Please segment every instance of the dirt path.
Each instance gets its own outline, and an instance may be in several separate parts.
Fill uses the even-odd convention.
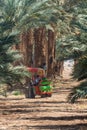
[[[76,82],[69,81],[63,80],[61,82],[57,80],[57,81],[53,94],[51,98],[44,98],[36,97],[36,99],[26,99],[23,97],[15,97],[1,98],[0,101],[0,130],[52,130],[50,129],[57,130],[87,130],[87,101],[83,102],[80,101],[75,104],[72,105],[72,104],[67,103],[67,96],[73,84],[76,84]]]
[[[65,70],[63,74],[63,77],[62,81],[59,77],[56,81],[55,79],[55,86],[54,88],[52,97],[46,98],[35,97],[37,98],[35,99],[26,99],[22,96],[10,96],[6,98],[1,97],[0,100],[0,130],[87,130],[87,100],[79,100],[77,103],[73,104],[69,104],[67,101],[67,97],[73,85],[79,84],[75,81],[70,80],[70,71],[67,70],[70,68],[65,69]]]

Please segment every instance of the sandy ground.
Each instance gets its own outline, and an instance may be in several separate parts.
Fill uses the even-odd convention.
[[[68,79],[72,77],[66,77],[67,73],[67,72],[68,71],[64,72],[63,79],[59,79],[58,77],[55,81],[55,88],[54,86],[52,97],[42,98],[41,98],[38,96],[37,95],[35,99],[25,99],[24,96],[8,96],[7,98],[1,97],[0,98],[0,130],[87,130],[87,100],[80,100],[74,104],[71,104],[67,102],[67,97],[73,85],[76,86],[74,85],[78,84],[77,82],[70,79]]]

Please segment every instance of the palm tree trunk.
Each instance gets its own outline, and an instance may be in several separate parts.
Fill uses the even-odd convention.
[[[47,53],[48,57],[47,55],[48,59],[48,62],[47,69],[48,67],[47,74],[49,76],[53,75],[51,74],[55,72],[53,72],[54,70],[54,66],[55,52],[55,34],[52,30],[48,30],[48,55]]]
[[[58,70],[57,74],[59,75],[57,76],[63,76],[64,65],[64,61],[58,61],[57,64]]]
[[[32,58],[33,44],[33,30],[32,29],[22,34],[21,39],[22,39],[22,43],[20,45],[20,49],[24,56],[24,62],[23,60],[24,65],[28,66],[32,66],[33,62],[32,64]]]
[[[41,27],[39,28],[34,30],[34,36],[35,44],[33,45],[35,45],[34,49],[35,51],[34,58],[35,62],[33,63],[35,63],[35,67],[39,67],[40,66],[45,62],[46,64],[46,28],[45,27]]]
[[[21,40],[22,42],[20,46],[20,49],[23,54],[24,58],[23,62],[25,66],[30,67],[31,67],[33,63],[32,64],[33,61],[32,60],[33,46],[33,30],[32,29],[26,32],[21,35]],[[30,79],[28,78],[26,78],[26,82],[25,95],[26,98],[35,98],[34,91],[34,89],[32,85],[30,85]]]

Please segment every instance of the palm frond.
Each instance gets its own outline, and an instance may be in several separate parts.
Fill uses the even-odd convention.
[[[87,81],[86,81],[82,83],[77,87],[74,87],[70,93],[68,97],[68,101],[71,103],[75,103],[75,101],[76,101],[80,98],[87,98]]]

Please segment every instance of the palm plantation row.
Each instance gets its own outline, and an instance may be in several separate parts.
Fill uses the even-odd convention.
[[[56,0],[54,1],[44,0],[40,1],[36,0],[22,0],[24,1],[18,0],[0,0],[0,12],[1,10],[0,17],[0,83],[2,84],[6,84],[11,87],[17,86],[21,86],[27,88],[22,84],[26,83],[26,77],[30,78],[30,74],[27,72],[26,67],[27,66],[39,67],[41,64],[46,63],[47,67],[47,75],[49,76],[55,73],[54,72],[55,63],[57,63],[57,65],[63,61],[67,59],[73,59],[78,62],[77,63],[74,68],[73,75],[74,78],[77,79],[82,80],[87,78],[87,44],[87,36],[86,38],[87,32],[87,1],[82,0],[84,1],[78,0],[76,3],[75,0],[69,1],[70,0],[60,1]],[[69,97],[73,103],[76,99],[77,99],[82,96],[86,96],[87,92],[87,83],[86,80],[84,84],[84,81],[81,86],[73,89]]]

